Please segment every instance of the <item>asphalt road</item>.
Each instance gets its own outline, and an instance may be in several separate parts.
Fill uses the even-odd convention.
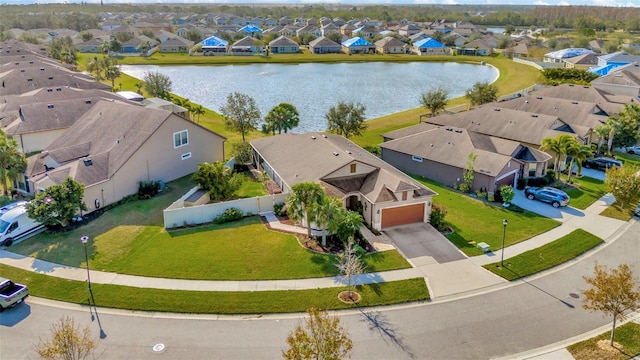
[[[581,259],[572,262],[552,273],[505,289],[449,301],[385,309],[343,312],[339,313],[354,342],[353,359],[485,359],[518,353],[574,337],[609,323],[609,319],[597,313],[589,313],[582,309],[580,290],[586,288],[582,276],[592,274],[594,263],[616,266],[621,263],[633,264],[636,275],[640,275],[640,223],[636,222],[617,241]],[[75,306],[55,307],[32,298],[24,305],[0,314],[0,359],[34,359],[38,357],[33,350],[39,339],[48,337],[50,324],[66,315],[74,318],[77,323],[90,326],[96,337],[102,329],[104,337],[99,342],[97,359],[266,359],[280,358],[287,334],[300,321],[298,315],[252,318],[204,316],[173,316],[169,314],[139,314],[98,309],[97,316]],[[160,343],[165,345],[164,351],[154,352],[153,346]]]

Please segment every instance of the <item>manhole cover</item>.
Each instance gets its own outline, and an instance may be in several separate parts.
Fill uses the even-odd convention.
[[[159,344],[155,344],[152,348],[154,352],[161,352],[165,350],[165,345],[161,343],[157,343]]]
[[[570,293],[569,296],[573,298],[577,298],[575,299],[579,298],[579,295],[575,293]]]

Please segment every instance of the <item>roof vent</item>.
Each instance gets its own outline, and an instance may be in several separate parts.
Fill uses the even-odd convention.
[[[542,100],[542,97],[538,96],[539,97],[535,97],[537,98],[535,99]]]
[[[316,136],[311,136],[311,139],[314,140],[316,139]]]
[[[19,62],[16,62],[15,65],[19,65]]]
[[[90,100],[85,100],[85,104],[90,104],[93,102]]]
[[[445,129],[448,131],[450,131],[454,130],[450,127]]]
[[[430,147],[433,147],[435,145],[431,144],[430,143]]]
[[[49,89],[48,87],[47,92],[51,92],[54,90],[50,88]]]
[[[327,135],[323,134],[322,136],[323,138],[327,138]]]
[[[351,154],[351,151],[349,150],[344,151],[348,154]]]
[[[34,62],[33,61],[29,61],[29,64],[34,64]]]
[[[573,101],[572,104],[580,104],[576,101]]]
[[[60,91],[63,89],[59,87],[55,89],[57,90],[55,91]]]
[[[525,100],[525,104],[528,104],[529,102],[529,100]]]
[[[567,86],[572,87],[574,86],[574,84],[570,84]]]
[[[45,71],[45,68],[40,68],[40,71]]]
[[[84,159],[83,157],[83,162],[85,166],[91,166],[93,164],[91,159],[87,157],[85,157]]]
[[[536,114],[532,114],[531,117],[537,118],[539,116]]]
[[[335,156],[339,156],[339,154],[340,153],[336,152],[331,153]]]
[[[20,69],[20,72],[23,73],[25,72],[25,69]]]
[[[494,111],[501,111],[501,109],[499,108],[494,108]]]
[[[53,80],[53,76],[49,76],[48,78],[49,80]]]
[[[55,107],[54,106],[53,104],[49,104],[48,103],[47,108],[51,109]]]
[[[460,133],[464,132],[460,129],[455,130],[456,133]]]

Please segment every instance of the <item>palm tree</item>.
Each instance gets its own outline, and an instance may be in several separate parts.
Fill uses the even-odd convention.
[[[340,209],[334,216],[334,220],[329,223],[329,231],[336,234],[346,245],[348,239],[354,237],[357,231],[359,230],[363,223],[363,219],[361,215],[356,212],[348,210],[344,208],[340,208]]]
[[[102,63],[98,57],[94,56],[92,60],[88,63],[87,68],[87,69],[90,73],[95,72],[95,77],[96,81],[100,81],[102,79],[101,74],[102,67]]]
[[[541,145],[540,149],[544,151],[550,151],[554,152],[555,156],[554,163],[554,171],[556,172],[556,176],[559,178],[559,164],[563,157],[567,155],[567,150],[572,144],[576,143],[576,139],[572,136],[567,134],[563,134],[553,138],[544,138]]]
[[[144,83],[135,83],[134,85],[137,89],[137,93],[141,95],[142,95],[142,88],[144,85]]]
[[[307,225],[308,237],[311,238],[311,229],[312,209],[316,204],[321,202],[325,192],[319,184],[311,182],[301,182],[292,186],[290,195],[287,198],[287,207],[289,215],[294,221],[299,221],[306,220]]]
[[[0,136],[0,175],[4,191],[8,194],[8,179],[10,176],[13,180],[26,169],[26,160],[24,154],[18,151],[17,140],[7,138],[3,133]]]
[[[580,177],[583,166],[583,162],[587,159],[592,156],[592,150],[590,146],[586,145],[580,145],[571,155],[572,157],[575,161],[577,168],[577,176]]]
[[[118,66],[114,65],[111,65],[105,69],[105,77],[106,79],[111,80],[112,86],[112,90],[115,86],[115,79],[116,79],[121,76],[121,72]]]
[[[265,119],[266,124],[263,128],[263,132],[275,134],[276,129],[280,135],[283,130],[286,134],[291,129],[299,125],[299,114],[297,109],[294,105],[287,103],[280,103],[269,111]]]
[[[202,115],[206,112],[205,111],[201,104],[196,106],[191,109],[191,110],[194,116],[197,120],[197,123],[199,123],[200,117]]]
[[[338,213],[342,207],[342,200],[334,197],[323,197],[322,201],[314,205],[311,210],[313,222],[322,227],[322,246],[326,246],[326,235],[329,224],[334,219],[334,215]]]

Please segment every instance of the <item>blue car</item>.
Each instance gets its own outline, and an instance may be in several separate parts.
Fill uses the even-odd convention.
[[[525,189],[525,196],[530,200],[537,200],[549,203],[555,208],[568,205],[570,198],[566,193],[558,189],[550,187],[530,188]]]

